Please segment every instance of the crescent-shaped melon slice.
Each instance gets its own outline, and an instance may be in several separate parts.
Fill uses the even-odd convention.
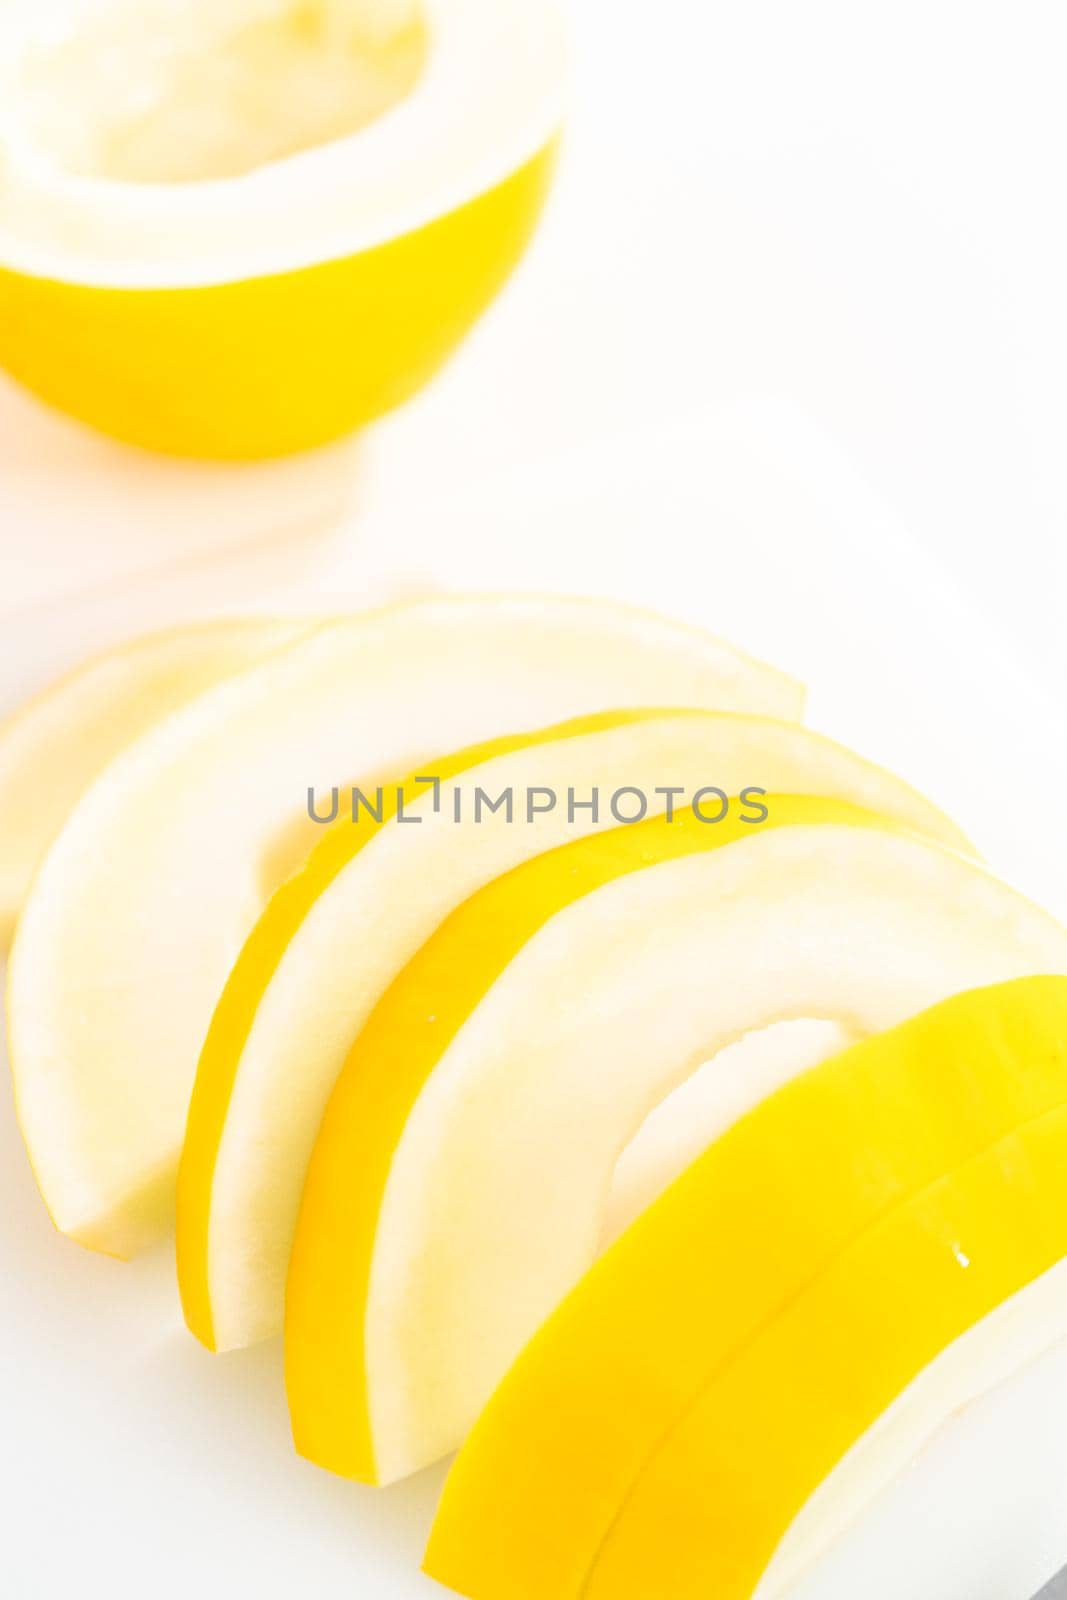
[[[631,812],[635,789],[661,812],[669,794],[691,797],[710,783],[737,796],[747,787],[848,799],[953,845],[966,845],[951,823],[905,784],[823,737],[791,724],[731,714],[689,712],[617,712],[533,734],[514,735],[427,765],[424,775],[403,785],[403,822],[395,817],[396,791],[383,792],[381,804],[393,813],[379,825],[363,806],[354,821],[330,831],[300,873],[277,892],[237,959],[212,1019],[193,1091],[178,1186],[178,1269],[188,1324],[203,1342],[215,1350],[242,1346],[282,1329],[285,1279],[308,1160],[333,1085],[361,1027],[386,988],[433,930],[468,896],[522,861],[576,837],[614,826],[610,800],[622,786]],[[512,806],[489,812],[477,795]],[[596,821],[589,799],[599,795]],[[531,795],[542,810],[529,814]]]
[[[428,1550],[427,1571],[472,1600],[636,1600],[667,1593],[675,1600],[748,1600],[797,1513],[836,1470],[836,1505],[820,1504],[820,1526],[804,1552],[814,1556],[891,1471],[1025,1343],[1011,1325],[1028,1314],[1062,1330],[1067,1323],[1067,1295],[1057,1267],[1067,1253],[1067,979],[1040,977],[964,994],[815,1068],[765,1101],[712,1146],[617,1242],[530,1342],[479,1420],[451,1473]],[[892,1423],[872,1454],[863,1443],[881,1418]],[[778,1594],[791,1573],[782,1565],[762,1594]]]
[[[247,673],[217,687],[138,740],[111,764],[78,806],[45,858],[22,916],[12,953],[9,987],[9,1031],[20,1121],[40,1187],[58,1228],[90,1247],[126,1257],[157,1236],[173,1214],[175,1177],[196,1065],[216,1000],[247,935],[293,857],[292,822],[304,817],[308,789],[411,771],[438,750],[619,705],[681,704],[794,717],[802,696],[794,682],[700,632],[623,607],[575,600],[495,597],[428,600],[329,624]]]
[[[1067,931],[1000,881],[960,855],[830,800],[771,797],[769,821],[754,829],[737,820],[708,829],[687,813],[580,840],[518,867],[468,900],[434,934],[384,996],[360,1036],[332,1095],[309,1166],[288,1278],[285,1360],[295,1440],[302,1454],[342,1474],[384,1483],[418,1469],[456,1446],[529,1336],[594,1260],[606,1229],[615,1164],[649,1113],[702,1063],[748,1032],[791,1017],[839,1022],[859,1036],[879,1031],[962,988],[1041,971],[1067,971]]]
[[[265,618],[240,618],[182,626],[139,637],[95,657],[35,696],[0,726],[0,943],[9,940],[38,863],[82,793],[119,752],[159,721],[201,693],[311,631],[313,622]]]

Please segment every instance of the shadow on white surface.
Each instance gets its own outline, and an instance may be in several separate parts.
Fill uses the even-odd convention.
[[[295,458],[248,464],[192,462],[155,455],[108,440],[49,410],[0,375],[0,618],[28,607],[113,587],[150,573],[182,572],[191,561],[249,552],[339,523],[353,502],[358,479],[358,444],[352,440]]]
[[[296,1458],[290,1441],[279,1341],[223,1358],[204,1352],[182,1327],[170,1244],[129,1265],[89,1254],[58,1235],[49,1222],[31,1176],[6,1085],[0,1100],[0,1279],[5,1285],[0,1338],[0,1497],[19,1514],[5,1524],[3,1591],[14,1600],[54,1600],[67,1593],[107,1594],[121,1600],[149,1594],[168,1600],[193,1594],[283,1596],[304,1592],[416,1597],[435,1590],[417,1571],[443,1475],[439,1468],[385,1492],[343,1482]]]

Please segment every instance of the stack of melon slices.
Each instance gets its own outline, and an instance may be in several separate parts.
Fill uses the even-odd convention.
[[[90,1248],[130,1256],[176,1221],[179,1281],[188,1326],[210,1349],[234,1349],[283,1331],[296,1448],[328,1469],[375,1484],[397,1480],[460,1447],[430,1544],[428,1571],[474,1600],[781,1595],[952,1409],[1042,1348],[1067,1318],[1067,930],[987,870],[953,824],[905,783],[799,724],[802,693],[787,677],[696,631],[606,603],[507,597],[431,600],[357,618],[228,622],[163,634],[94,662],[40,697],[0,732],[0,912],[18,924],[9,967],[8,1021],[19,1115],[36,1176],[56,1226]]]

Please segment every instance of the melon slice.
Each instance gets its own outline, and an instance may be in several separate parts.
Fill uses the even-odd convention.
[[[528,1337],[594,1260],[607,1222],[615,1164],[651,1110],[707,1059],[755,1028],[805,1016],[839,1023],[860,1036],[880,1030],[964,987],[1036,972],[1067,971],[1067,934],[1052,918],[963,856],[831,800],[772,798],[766,824],[701,827],[689,812],[577,841],[518,867],[465,902],[434,934],[384,996],[357,1041],[333,1092],[310,1162],[290,1267],[286,1319],[286,1367],[295,1440],[301,1453],[341,1474],[386,1483],[455,1448]]]
[[[209,1348],[232,1349],[282,1329],[285,1277],[307,1164],[331,1089],[357,1034],[388,985],[422,943],[463,899],[520,862],[583,834],[614,827],[610,801],[621,787],[640,790],[653,811],[665,809],[668,791],[690,798],[711,781],[733,795],[749,787],[843,798],[895,818],[945,843],[966,846],[956,828],[905,784],[822,737],[789,724],[733,714],[621,712],[502,740],[428,765],[438,785],[412,780],[405,787],[402,824],[394,816],[379,826],[362,806],[355,824],[337,828],[318,847],[304,870],[274,897],[234,965],[208,1033],[192,1098],[178,1191],[178,1265],[187,1322]],[[513,811],[477,809],[479,792],[493,802],[510,794]],[[527,820],[528,797],[557,802]],[[594,789],[600,794],[597,821],[588,805]]]
[[[247,935],[282,874],[301,863],[318,829],[306,820],[307,789],[415,770],[437,750],[618,705],[686,704],[793,717],[802,699],[795,683],[699,632],[622,607],[583,601],[494,598],[423,601],[325,626],[261,665],[208,692],[134,743],[112,763],[78,806],[46,856],[20,920],[9,975],[9,1032],[20,1122],[44,1198],[58,1227],[86,1245],[128,1256],[157,1236],[173,1213],[175,1177],[196,1065],[216,1000]]]
[[[0,726],[0,941],[8,940],[38,863],[78,798],[111,759],[152,725],[200,693],[312,630],[312,623],[294,620],[245,618],[178,627],[140,637],[97,656],[40,693]]]
[[[613,1247],[529,1344],[481,1417],[450,1475],[425,1564],[433,1576],[474,1600],[534,1600],[542,1596],[628,1600],[664,1593],[681,1600],[748,1600],[797,1513],[849,1454],[897,1401],[887,1459],[906,1457],[968,1393],[1019,1347],[1008,1302],[1032,1289],[1029,1312],[1063,1328],[1067,1306],[1062,1277],[1048,1278],[1067,1253],[1067,980],[1041,977],[962,995],[815,1068],[765,1101],[709,1149]],[[882,1474],[876,1451],[867,1455],[865,1485],[844,1471],[836,1483],[836,1511],[852,1516]],[[805,1551],[810,1558],[842,1524],[824,1498],[819,1534]]]

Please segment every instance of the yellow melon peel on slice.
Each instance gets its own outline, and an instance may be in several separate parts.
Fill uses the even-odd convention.
[[[712,1056],[650,1113],[620,1156],[614,1169],[601,1242],[606,1249],[677,1177],[679,1173],[746,1112],[802,1072],[858,1043],[858,1035],[839,1021],[805,1018],[779,1021],[751,1031]]]
[[[140,637],[95,657],[36,695],[0,726],[0,943],[9,939],[38,864],[81,794],[117,754],[153,725],[197,695],[312,630],[311,621],[243,618],[178,627]]]
[[[950,1427],[958,1415],[984,1399],[996,1403],[1020,1382],[1024,1386],[1049,1353],[1067,1337],[1067,1261],[1065,1257],[980,1319],[929,1362],[839,1460],[791,1522],[755,1592],[754,1600],[775,1600],[794,1593],[798,1576],[821,1564],[821,1558],[856,1523],[870,1518],[865,1531],[875,1561],[890,1575],[898,1561],[908,1567],[914,1552],[899,1548],[893,1507],[909,1495],[909,1468],[929,1470],[919,1459],[928,1449],[936,1453],[944,1421]],[[969,1487],[952,1482],[950,1493],[968,1509]],[[907,1580],[900,1578],[897,1592],[904,1592]]]
[[[765,1101],[720,1139],[627,1231],[533,1338],[480,1418],[450,1475],[426,1558],[430,1574],[472,1600],[530,1600],[544,1595],[638,1600],[654,1593],[746,1600],[804,1502],[925,1368],[989,1314],[1053,1269],[1067,1250],[1067,979],[1036,977],[961,995],[816,1067]],[[911,1418],[913,1447],[944,1418],[938,1390],[927,1390],[927,1408]]]
[[[309,1165],[289,1274],[286,1317],[287,1378],[296,1447],[312,1460],[348,1476],[384,1482],[420,1468],[456,1446],[528,1337],[593,1261],[609,1225],[614,1169],[647,1115],[699,1065],[748,1032],[785,1019],[811,1017],[840,1023],[859,1036],[878,1031],[964,987],[1067,966],[1067,934],[1054,920],[969,860],[843,804],[798,797],[769,799],[769,824],[701,827],[690,813],[576,841],[514,869],[463,904],[428,941],[375,1008],[336,1084]]]
[[[276,893],[237,959],[211,1021],[192,1097],[178,1189],[178,1267],[187,1322],[211,1349],[235,1348],[281,1330],[285,1277],[308,1160],[330,1091],[360,1028],[389,984],[426,938],[463,899],[522,861],[584,834],[614,827],[609,800],[622,785],[640,788],[653,812],[664,809],[667,789],[689,797],[711,782],[733,795],[748,786],[842,798],[892,817],[938,840],[967,847],[950,821],[898,779],[823,737],[789,723],[722,713],[619,711],[530,734],[515,735],[427,764],[424,773],[403,785],[403,823],[396,820],[396,788],[383,787],[381,825],[362,804],[355,819],[330,831],[300,873]],[[513,814],[477,808],[479,796],[513,795]],[[526,796],[556,797],[552,807],[526,820]],[[596,821],[588,797],[600,794]]]
[[[658,1580],[679,1600],[697,1600],[711,1592],[730,1600],[745,1600],[780,1536],[815,1487],[929,1363],[1004,1303],[1061,1263],[1067,1248],[1064,1218],[1067,1111],[1062,1109],[1010,1135],[969,1166],[948,1176],[902,1214],[879,1226],[867,1249],[852,1251],[814,1290],[739,1357],[729,1374],[714,1382],[641,1474],[596,1560],[583,1593],[590,1597],[643,1597]],[[779,1469],[753,1489],[754,1476],[769,1447]],[[938,1404],[918,1439],[949,1417],[950,1408]],[[1067,1327],[1061,1298],[1056,1337]],[[665,1525],[673,1534],[665,1558],[662,1546]]]
[[[534,597],[430,599],[330,624],[253,669],[213,689],[140,738],[111,763],[72,814],[41,865],[13,946],[8,995],[9,1034],[20,1122],[43,1196],[59,1229],[92,1248],[126,1257],[157,1237],[173,1214],[176,1171],[196,1067],[213,1009],[231,967],[277,882],[279,843],[305,813],[307,789],[410,771],[438,751],[618,705],[690,705],[793,717],[803,697],[794,682],[693,628],[606,603]],[[291,849],[280,852],[284,871],[293,864]]]

